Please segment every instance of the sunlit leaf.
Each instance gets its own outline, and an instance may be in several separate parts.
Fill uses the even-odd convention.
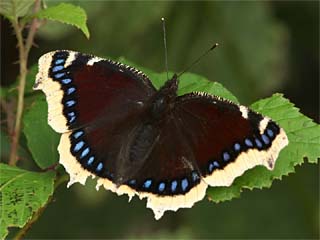
[[[0,239],[4,239],[8,233],[8,227],[23,227],[37,210],[45,205],[53,191],[54,180],[55,174],[52,172],[43,173],[31,172],[4,164],[0,163],[0,235]]]
[[[53,131],[47,123],[47,104],[43,96],[34,100],[32,105],[29,107],[24,115],[23,121],[24,125],[23,131],[27,139],[27,144],[32,155],[35,161],[40,168],[44,169],[49,167],[55,164],[58,160],[58,156],[57,147],[59,140],[59,134]]]
[[[90,36],[89,31],[86,24],[87,20],[87,16],[85,11],[81,8],[77,6],[70,4],[62,3],[58,5],[50,7],[40,11],[33,16],[34,17],[41,19],[45,19],[62,22],[63,23],[72,25],[78,28],[84,33],[87,38]]]

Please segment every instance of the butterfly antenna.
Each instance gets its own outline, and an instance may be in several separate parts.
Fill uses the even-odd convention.
[[[168,68],[168,64],[167,51],[166,36],[165,20],[162,16],[161,21],[162,21],[163,33],[164,48],[165,60],[165,67],[167,75],[167,80],[169,79]]]
[[[206,51],[193,62],[184,70],[177,75],[177,77],[179,77],[194,66],[195,65],[205,56],[211,51],[217,47],[220,44],[216,43]]]

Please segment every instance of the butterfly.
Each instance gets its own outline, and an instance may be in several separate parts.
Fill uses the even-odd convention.
[[[289,142],[283,129],[270,119],[245,107],[206,93],[192,92],[178,97],[177,92],[179,80],[175,73],[158,91],[147,76],[135,68],[113,61],[73,51],[59,50],[43,55],[39,60],[39,69],[34,88],[44,91],[48,105],[48,124],[57,132],[62,134],[59,146],[60,161],[70,176],[69,186],[76,182],[83,184],[89,176],[98,178],[97,189],[101,186],[119,195],[126,194],[131,198],[135,195],[147,199],[147,207],[152,209],[156,219],[161,218],[165,211],[192,207],[194,203],[204,198],[208,186],[230,186],[235,178],[257,165],[263,165],[272,171],[279,153]]]

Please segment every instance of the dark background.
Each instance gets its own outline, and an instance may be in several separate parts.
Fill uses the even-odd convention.
[[[319,3],[315,1],[255,2],[124,2],[71,1],[86,9],[91,36],[88,41],[81,32],[65,25],[48,22],[37,35],[36,41],[37,47],[32,49],[29,64],[33,66],[41,55],[49,51],[59,49],[69,49],[115,59],[121,56],[141,66],[160,72],[164,70],[164,55],[161,22],[161,17],[166,17],[169,70],[179,72],[215,42],[219,42],[220,46],[191,70],[212,80],[220,82],[235,94],[242,103],[247,105],[261,98],[269,96],[276,92],[281,92],[300,108],[303,113],[319,122]],[[183,209],[175,213],[169,212],[159,221],[154,221],[152,212],[145,208],[145,202],[135,198],[131,203],[127,204],[127,197],[119,197],[102,189],[97,193],[91,180],[85,187],[77,184],[68,189],[63,185],[55,194],[55,199],[29,233],[27,238],[181,238],[185,239],[198,238],[319,238],[319,184],[318,166],[307,164],[296,167],[296,173],[275,182],[271,189],[244,191],[241,198],[219,204],[214,204],[204,200],[190,209]],[[18,71],[18,65],[13,64],[17,59],[16,41],[12,29],[6,20],[1,19],[1,80],[3,85],[7,85],[15,81]],[[47,2],[50,7],[58,2]]]

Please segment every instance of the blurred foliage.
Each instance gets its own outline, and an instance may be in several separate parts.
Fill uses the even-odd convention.
[[[74,38],[71,31],[66,31],[65,27],[51,23],[41,29],[40,36],[48,42],[59,39],[59,45],[52,45],[42,46],[41,52],[57,49],[70,49],[94,54],[100,56],[124,56],[145,67],[159,71],[164,71],[164,52],[162,38],[161,17],[165,17],[167,22],[167,35],[169,68],[174,72],[179,72],[216,41],[221,44],[213,53],[191,70],[204,75],[211,80],[220,82],[246,102],[251,101],[262,95],[266,95],[282,84],[281,79],[285,69],[286,45],[286,32],[284,27],[272,17],[268,3],[240,2],[225,3],[216,1],[210,2],[189,2],[185,3],[171,2],[105,2],[71,1],[85,8],[89,17],[88,25],[92,32],[90,42],[81,37]],[[47,4],[55,4],[53,1]]]
[[[10,19],[14,19],[15,15],[17,17],[21,17],[27,14],[34,2],[33,0],[2,0],[0,3],[0,14],[1,14]]]

